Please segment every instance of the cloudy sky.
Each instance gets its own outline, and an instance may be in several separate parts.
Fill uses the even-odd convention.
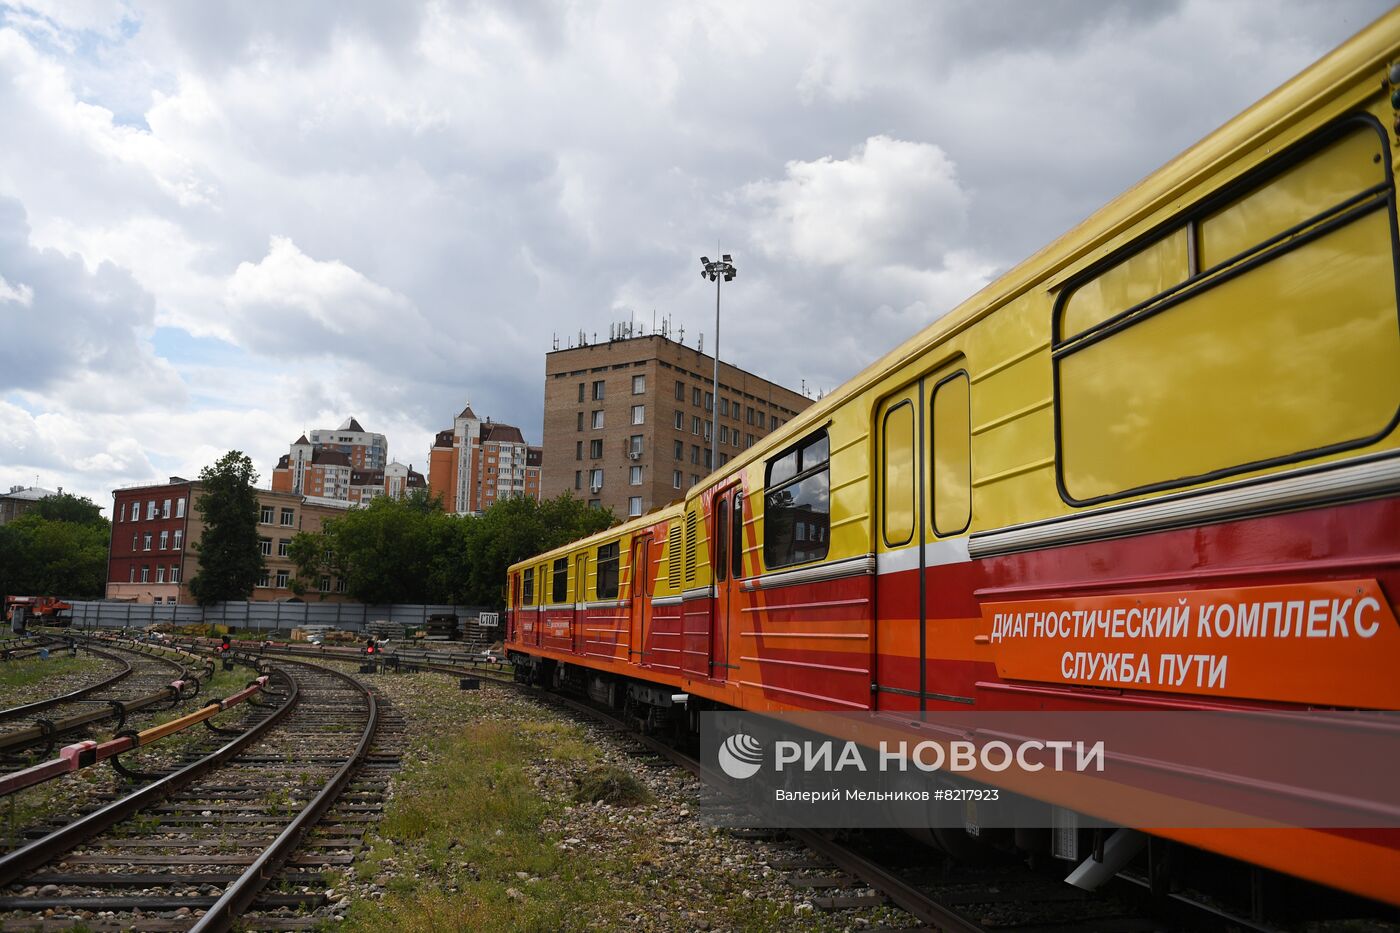
[[[831,388],[1384,12],[1388,2],[960,0],[866,3],[591,3],[187,2],[53,1],[0,6],[0,482],[62,486],[108,506],[113,487],[191,474],[232,447],[249,452],[264,477],[301,430],[335,425],[348,415],[389,436],[390,456],[423,469],[432,437],[469,398],[475,410],[540,436],[544,356],[555,335],[606,334],[611,321],[669,315],[690,342],[712,327],[712,287],[700,280],[697,257],[721,243],[741,268],[726,297],[725,359],[791,385]]]

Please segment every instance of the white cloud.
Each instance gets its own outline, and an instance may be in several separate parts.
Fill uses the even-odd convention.
[[[32,305],[33,297],[33,288],[23,283],[12,285],[0,275],[0,303],[9,302],[21,305],[27,308]]]

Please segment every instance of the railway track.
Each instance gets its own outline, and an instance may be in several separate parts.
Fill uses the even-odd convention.
[[[128,725],[128,718],[142,711],[174,705],[194,698],[214,671],[213,661],[199,661],[187,655],[174,655],[109,643],[99,647],[89,645],[81,649],[125,665],[118,673],[79,689],[4,710],[0,715],[0,768],[15,767],[19,760],[18,756],[36,747],[50,749],[60,741],[94,725],[111,720],[117,723],[112,731],[118,731]],[[171,685],[178,681],[183,685],[177,688]]]
[[[197,930],[254,929],[302,929],[318,922],[306,912],[326,905],[327,870],[350,864],[368,825],[377,819],[390,775],[397,766],[402,727],[395,713],[352,676],[318,665],[282,658],[262,662],[271,675],[270,706],[248,705],[230,735],[219,734],[213,750],[202,744],[186,749],[181,760],[131,793],[116,796],[0,858],[0,925],[7,929],[41,928],[46,913],[94,929]]]

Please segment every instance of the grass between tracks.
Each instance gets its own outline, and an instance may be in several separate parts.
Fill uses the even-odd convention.
[[[55,654],[42,661],[36,655],[0,663],[0,705],[12,706],[42,698],[46,693],[55,691],[45,691],[42,686],[46,680],[71,675],[82,675],[99,671],[104,666],[101,659],[85,654],[77,657],[59,656]],[[69,689],[76,689],[82,684],[76,683]]]

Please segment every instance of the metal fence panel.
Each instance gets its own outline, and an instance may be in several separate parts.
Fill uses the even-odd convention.
[[[487,608],[478,606],[406,604],[372,605],[357,603],[244,601],[221,603],[206,607],[183,605],[159,605],[112,600],[68,600],[73,606],[73,626],[81,628],[141,629],[156,623],[193,624],[220,624],[258,631],[286,631],[307,625],[331,626],[344,631],[365,632],[371,622],[382,621],[415,628],[424,625],[431,615],[456,614],[463,629]]]

